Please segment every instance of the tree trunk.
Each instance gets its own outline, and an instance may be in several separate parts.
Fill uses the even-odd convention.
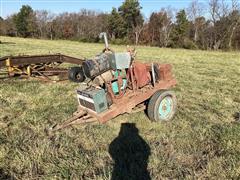
[[[221,44],[221,43],[220,39],[219,41],[215,42],[213,48],[215,49],[213,50],[218,50]]]
[[[197,42],[198,38],[198,28],[196,26],[194,34],[194,42]]]
[[[154,37],[155,35],[153,30],[151,40],[152,44],[151,42],[152,46],[154,42]]]
[[[140,35],[143,29],[143,27],[136,27],[135,32],[135,45],[137,45],[138,44]]]
[[[135,45],[139,44],[138,43],[139,37],[139,33],[137,32],[135,32]]]
[[[232,49],[232,41],[235,29],[237,28],[235,27],[233,27],[233,31],[232,29],[229,39],[229,41],[228,45],[229,49]]]
[[[239,18],[233,27],[232,30],[230,34],[228,46],[231,50],[232,47],[232,42],[234,35],[234,33],[237,28],[239,24],[240,19]]]

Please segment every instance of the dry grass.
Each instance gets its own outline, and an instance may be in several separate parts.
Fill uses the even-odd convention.
[[[140,46],[138,50],[138,58],[145,61],[167,62],[173,64],[178,84],[175,90],[178,100],[178,111],[173,121],[166,123],[151,123],[143,112],[130,115],[122,115],[104,125],[94,125],[78,126],[61,131],[51,138],[45,135],[44,129],[57,122],[61,122],[68,117],[75,111],[77,104],[74,92],[78,85],[70,82],[60,83],[47,83],[31,80],[9,79],[0,81],[0,178],[35,179],[110,179],[113,168],[113,161],[108,151],[109,145],[117,136],[122,122],[129,122],[136,123],[140,135],[148,144],[151,150],[151,154],[149,158],[148,167],[152,179],[195,178],[206,179],[238,179],[240,175],[240,124],[234,121],[233,114],[240,111],[240,52],[218,52],[196,51],[173,49],[164,49]],[[54,53],[58,52],[78,57],[91,57],[102,50],[104,44],[91,44],[60,40],[56,41],[39,40],[4,37],[0,37],[1,42],[11,42],[0,45],[0,56],[8,55]],[[126,46],[111,46],[116,51],[124,51]]]

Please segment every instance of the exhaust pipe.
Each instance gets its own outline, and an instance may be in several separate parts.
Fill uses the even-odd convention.
[[[99,37],[101,40],[103,36],[104,39],[105,47],[105,49],[109,49],[109,46],[107,37],[107,33],[105,32],[101,32],[99,36]]]

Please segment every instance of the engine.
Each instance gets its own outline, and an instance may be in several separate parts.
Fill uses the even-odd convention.
[[[105,53],[103,53],[97,56],[93,59],[91,60],[87,60],[83,62],[82,66],[84,74],[86,77],[92,79],[97,76],[102,74],[107,71],[111,69],[110,62],[110,55]]]

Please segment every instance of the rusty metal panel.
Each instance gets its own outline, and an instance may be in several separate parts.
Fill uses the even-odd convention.
[[[1,57],[0,60],[0,68],[2,68],[6,66],[6,61],[8,58],[6,55],[5,57]]]
[[[21,66],[33,64],[47,63],[58,62],[65,62],[75,64],[83,64],[81,63],[85,60],[77,58],[64,55],[60,54],[54,54],[52,55],[38,55],[20,56],[8,56],[0,58],[0,68],[4,67],[6,66],[5,61],[5,60],[9,58],[10,60],[10,65],[13,66]]]
[[[35,56],[16,56],[10,57],[12,67],[13,66],[20,65],[24,66],[23,65],[35,64],[44,63],[57,62],[61,62],[60,57],[60,55],[38,55],[40,56],[36,55],[37,56],[33,55]]]
[[[2,68],[6,66],[5,59],[4,61],[0,61],[0,68]]]
[[[80,64],[78,65],[83,64],[81,63],[85,60],[77,58],[64,55],[61,55],[62,58],[61,59],[62,61],[60,62],[66,62],[74,64]]]
[[[160,67],[160,78],[163,80],[169,80],[173,78],[172,75],[172,66],[169,64],[161,64]]]
[[[133,65],[133,69],[135,78],[137,83],[137,87],[140,88],[148,84],[151,80],[151,76],[148,70],[147,71],[147,66],[143,63],[138,62],[134,62]]]

